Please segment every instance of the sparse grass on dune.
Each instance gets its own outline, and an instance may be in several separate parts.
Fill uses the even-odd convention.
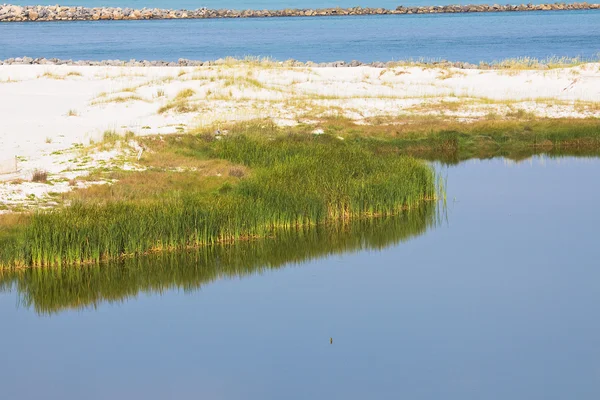
[[[494,69],[525,70],[548,69],[564,68],[573,67],[589,63],[599,62],[600,56],[598,57],[591,58],[573,57],[560,57],[554,56],[541,59],[530,57],[521,57],[499,60],[488,64],[484,63],[480,63],[480,65],[488,65]]]
[[[226,58],[215,63],[215,66],[222,67],[220,66],[229,67],[233,67],[244,66],[248,68],[290,68],[298,65],[298,62],[294,60],[278,61],[269,57],[265,57],[247,56],[243,58],[226,57]]]
[[[15,83],[20,82],[20,80],[16,80],[10,77],[10,76],[5,79],[0,79],[0,84],[7,83]]]
[[[92,101],[90,105],[95,105],[115,103],[123,103],[137,101],[147,101],[140,96],[133,94],[127,95],[120,95],[112,97],[108,97],[98,98]]]
[[[575,111],[576,110],[580,112],[600,112],[600,101],[593,102],[591,101],[587,102],[585,101],[576,101],[574,104]]]
[[[240,88],[248,87],[260,90],[261,89],[267,89],[266,85],[257,79],[250,76],[237,76],[218,76],[217,79],[222,82],[223,86],[227,88],[227,87],[234,86]]]
[[[574,67],[586,64],[600,62],[600,54],[595,56],[587,58],[583,57],[563,57],[553,56],[544,58],[526,57],[505,58],[489,62],[481,61],[472,67],[483,69],[513,70],[539,70]],[[444,59],[432,58],[411,58],[387,63],[389,68],[404,67],[417,67],[431,69],[448,69],[453,67],[455,63]]]
[[[158,109],[158,113],[161,114],[172,110],[179,113],[186,113],[193,112],[198,110],[198,105],[191,102],[190,103],[190,99],[195,93],[194,89],[188,88],[180,91],[173,99],[163,106]]]
[[[127,197],[125,188],[142,187],[151,180],[166,179],[171,171],[157,166],[147,175],[135,174],[120,177],[123,183],[118,182],[106,192],[81,198],[69,207],[35,214],[7,248],[1,251],[0,262],[3,266],[14,265],[47,266],[93,262],[156,251],[209,245],[256,237],[268,237],[281,230],[294,230],[315,225],[351,220],[362,217],[391,215],[418,206],[423,202],[436,196],[435,172],[421,161],[392,154],[376,157],[372,151],[358,143],[348,143],[328,135],[283,134],[272,126],[263,127],[258,123],[243,134],[231,134],[227,139],[215,140],[206,134],[173,136],[155,145],[147,141],[148,151],[171,153],[171,157],[183,157],[202,162],[219,162],[230,171],[235,165],[236,173],[215,175],[189,172],[171,175],[173,182],[151,185],[147,192],[140,192],[133,198]],[[96,201],[108,197],[108,201]]]
[[[49,71],[45,71],[42,75],[38,76],[38,78],[43,78],[59,80],[63,80],[68,77],[79,77],[83,76],[81,72],[77,71],[71,71],[65,74],[57,74]]]

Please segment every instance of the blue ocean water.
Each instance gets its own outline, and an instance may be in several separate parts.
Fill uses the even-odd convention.
[[[425,58],[472,62],[487,61],[526,56],[540,58],[555,56],[570,56],[595,57],[600,51],[600,11],[454,14],[381,16],[232,19],[88,22],[14,23],[0,24],[0,59],[23,56],[97,60],[120,59],[176,60],[180,58],[211,60],[229,56],[239,57],[250,56],[270,57],[281,60],[291,59],[316,61],[357,60],[366,62]]]

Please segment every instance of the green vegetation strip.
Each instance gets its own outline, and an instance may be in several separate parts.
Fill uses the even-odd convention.
[[[50,314],[66,310],[97,306],[105,302],[119,302],[142,293],[160,293],[175,288],[190,291],[198,290],[203,286],[217,279],[242,277],[330,255],[366,249],[379,249],[404,241],[421,234],[438,223],[443,215],[439,213],[435,202],[428,202],[414,209],[389,217],[355,220],[348,223],[335,223],[291,231],[279,231],[276,238],[252,241],[240,241],[224,245],[208,246],[187,251],[165,252],[140,257],[126,258],[111,263],[76,266],[65,268],[26,269],[0,272],[0,292],[15,290],[19,293],[19,303],[25,307],[31,307],[40,314]]]
[[[268,135],[241,134],[218,140],[209,135],[189,135],[168,138],[167,150],[175,154],[184,154],[187,158],[227,160],[251,169],[249,174],[233,183],[228,181],[210,192],[190,188],[167,193],[161,198],[98,202],[79,201],[70,206],[33,215],[16,231],[0,234],[0,264],[5,268],[24,266],[57,266],[96,262],[164,250],[182,249],[253,238],[269,237],[283,230],[297,230],[305,227],[367,217],[392,215],[417,206],[436,197],[436,178],[433,169],[422,161],[394,154],[375,154],[371,148],[355,141],[345,141],[330,135]]]
[[[525,159],[535,155],[545,154],[551,156],[600,156],[600,118],[578,119],[572,118],[558,119],[536,119],[516,113],[514,118],[503,119],[491,115],[489,119],[468,123],[445,119],[441,117],[390,117],[373,118],[360,126],[345,118],[329,118],[321,123],[325,134],[342,136],[348,141],[357,141],[377,154],[391,153],[450,164],[456,164],[462,161],[475,158],[482,159],[501,157],[517,160]]]

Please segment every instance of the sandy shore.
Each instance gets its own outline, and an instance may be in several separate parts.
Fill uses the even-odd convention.
[[[81,156],[80,148],[102,140],[106,130],[120,134],[130,132],[136,135],[177,133],[196,126],[259,118],[270,118],[282,125],[308,123],[328,115],[342,115],[360,122],[379,116],[435,115],[464,120],[487,118],[491,115],[501,118],[518,112],[539,117],[600,117],[600,64],[591,63],[569,68],[545,70],[472,70],[410,66],[385,69],[369,67],[345,68],[292,68],[248,63],[207,67],[119,67],[12,65],[0,65],[0,182],[0,212],[9,204],[43,198],[48,194],[70,190],[69,180],[97,166],[123,162],[123,155],[135,153],[135,148],[91,153]],[[31,183],[10,184],[5,182],[17,179],[29,181],[35,168],[49,171],[52,185]],[[14,172],[16,157],[18,171]]]

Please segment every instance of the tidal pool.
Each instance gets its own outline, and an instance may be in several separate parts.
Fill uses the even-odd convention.
[[[0,275],[0,315],[2,322],[2,350],[0,354],[0,385],[5,399],[118,399],[123,398],[314,399],[597,399],[600,394],[600,280],[598,234],[600,215],[598,211],[600,158],[535,158],[517,163],[503,159],[466,161],[456,166],[438,167],[447,178],[447,206],[428,206],[400,217],[369,223],[365,222],[202,252],[166,255],[79,270],[29,271],[19,275]]]

